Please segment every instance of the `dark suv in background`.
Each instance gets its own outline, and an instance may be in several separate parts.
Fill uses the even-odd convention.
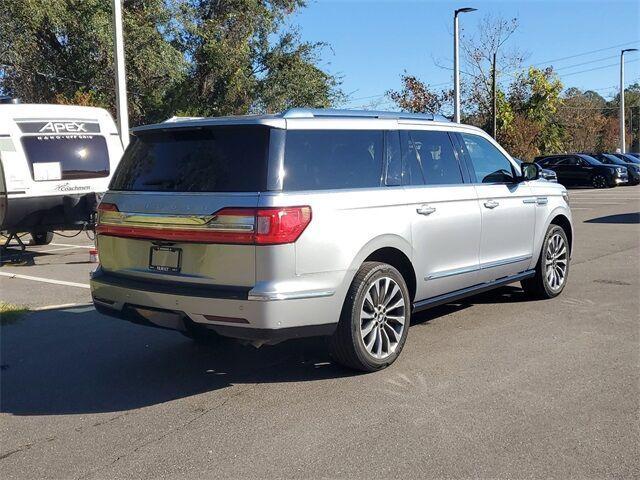
[[[640,184],[640,163],[631,161],[628,157],[620,158],[614,154],[604,153],[589,153],[589,155],[606,165],[612,165],[623,166],[627,168],[628,176],[628,185],[636,185]]]
[[[555,171],[557,175],[559,183],[566,186],[571,185],[590,185],[596,188],[602,188],[613,187],[619,184],[628,182],[628,173],[626,167],[614,165],[606,165],[591,156],[583,154],[561,154],[557,155],[536,157],[535,162],[543,168]]]

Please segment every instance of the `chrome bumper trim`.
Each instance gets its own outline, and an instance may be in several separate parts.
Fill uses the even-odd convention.
[[[315,291],[284,292],[248,292],[248,300],[259,301],[266,301],[289,300],[297,299],[316,298],[332,296],[335,294],[335,290],[319,290]]]

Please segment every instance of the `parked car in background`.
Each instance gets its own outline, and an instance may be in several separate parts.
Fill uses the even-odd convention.
[[[636,185],[640,184],[640,164],[631,161],[628,155],[623,159],[612,154],[604,153],[590,153],[587,154],[599,160],[602,164],[623,166],[627,168],[629,178],[628,183],[630,185]]]
[[[539,166],[532,164],[519,165],[483,130],[429,115],[384,112],[293,109],[278,115],[195,119],[134,128],[132,141],[100,206],[96,234],[101,264],[91,278],[91,291],[97,311],[142,324],[177,330],[196,339],[210,331],[262,345],[302,336],[329,336],[330,353],[337,362],[358,370],[373,371],[386,367],[398,357],[406,341],[412,313],[503,285],[520,281],[527,295],[548,299],[560,295],[567,282],[573,235],[567,190],[561,185],[539,180]]]
[[[558,182],[566,186],[590,185],[596,188],[602,188],[613,187],[628,181],[628,175],[627,168],[622,166],[605,165],[591,156],[583,154],[560,154],[558,155],[544,156],[536,157],[535,162],[543,168],[552,170],[556,172],[558,178]]]
[[[557,177],[556,173],[552,170],[541,168],[540,173],[540,178],[551,182],[556,182],[557,184]],[[518,158],[515,157],[511,157],[522,167],[522,163],[527,163],[522,160]]]
[[[631,155],[631,156],[636,158],[640,160],[640,153],[634,152],[627,152],[627,155]]]
[[[630,163],[640,164],[640,159],[634,155],[632,154],[627,153],[623,154],[621,153],[613,153],[610,155],[613,155],[622,160],[626,162],[632,162]]]

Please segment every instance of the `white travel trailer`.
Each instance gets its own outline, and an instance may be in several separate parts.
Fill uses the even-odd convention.
[[[90,224],[100,195],[106,191],[112,175],[123,153],[122,144],[114,122],[109,113],[102,108],[61,105],[0,103],[0,230],[10,236],[23,232],[31,233],[36,244],[45,244],[51,242],[53,230],[67,230],[83,228]]]

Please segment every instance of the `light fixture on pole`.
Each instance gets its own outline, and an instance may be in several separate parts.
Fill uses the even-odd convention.
[[[459,13],[466,13],[478,10],[475,8],[465,7],[467,8],[456,9],[454,12],[454,118],[454,122],[460,122],[460,90],[459,67],[459,40],[458,17]]]
[[[115,58],[116,94],[117,122],[123,148],[126,148],[129,142],[129,129],[127,99],[126,83],[125,62],[123,40],[122,13],[122,0],[113,0],[113,18],[114,36]]]
[[[620,111],[619,115],[620,121],[620,132],[619,136],[620,140],[620,147],[621,153],[626,153],[625,128],[625,117],[624,88],[624,53],[626,52],[639,51],[635,48],[631,48],[629,49],[624,49],[621,51],[620,66]]]

